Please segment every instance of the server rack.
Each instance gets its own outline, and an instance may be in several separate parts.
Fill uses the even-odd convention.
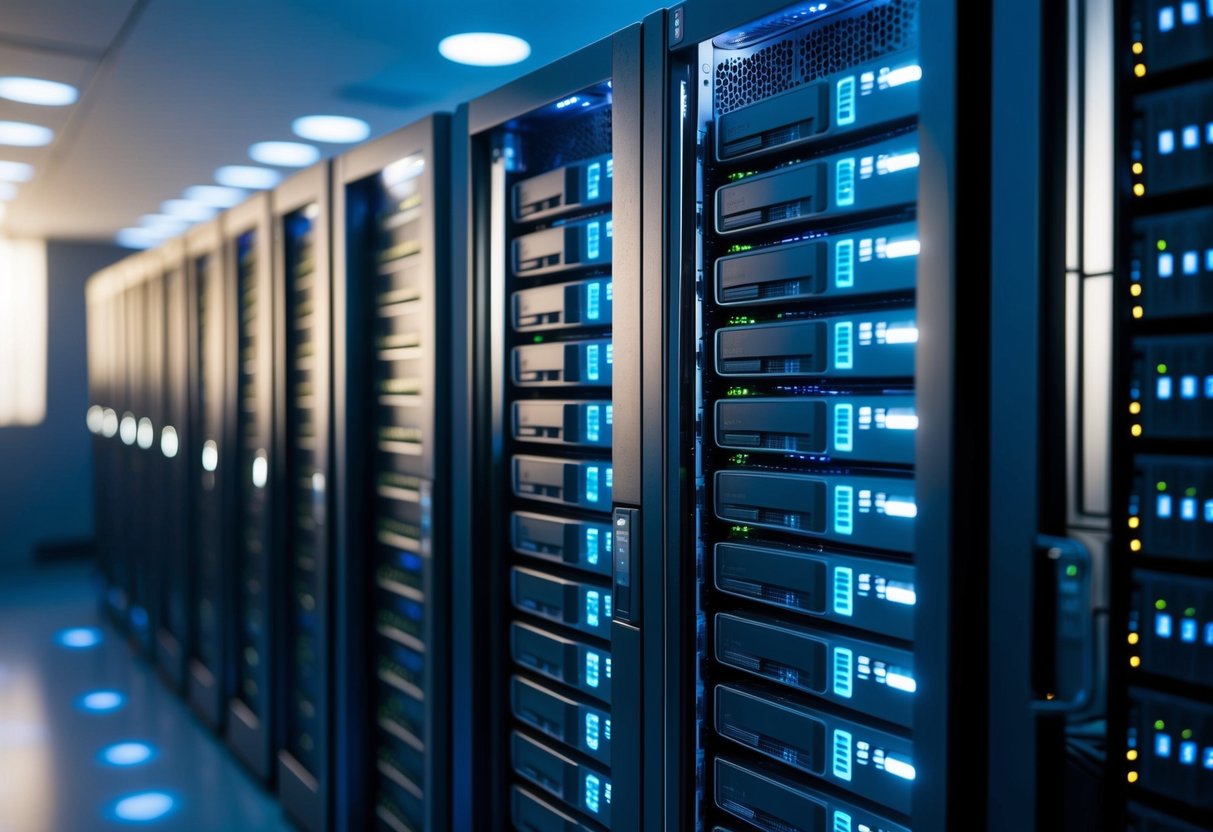
[[[989,298],[988,118],[990,29],[980,10],[929,0],[858,0],[826,3],[687,3],[645,20],[644,466],[661,490],[645,491],[645,506],[666,504],[666,525],[646,524],[633,560],[664,597],[644,596],[676,647],[646,649],[646,676],[665,676],[665,701],[648,701],[645,725],[666,724],[646,740],[643,765],[665,771],[665,802],[645,800],[645,828],[811,830],[968,828],[987,798],[984,686],[985,650],[986,420],[989,320],[983,313]],[[960,101],[980,152],[971,154],[958,140]],[[664,353],[665,372],[646,372]]]
[[[640,527],[640,245],[641,37],[637,24],[466,105],[470,291],[472,476],[455,529],[462,534],[456,598],[471,651],[459,664],[456,689],[471,691],[470,720],[456,727],[457,782],[471,791],[455,795],[456,828],[638,829],[644,772],[638,754],[643,690],[639,580],[628,582],[626,566],[612,577],[612,554]]]
[[[227,702],[227,740],[240,758],[264,781],[272,777],[275,742],[273,727],[278,583],[274,518],[277,498],[270,473],[273,469],[275,341],[272,228],[269,195],[262,193],[231,209],[222,220],[229,293],[225,314],[228,319],[227,387],[228,455],[232,470],[233,513],[226,543],[232,547],[231,573],[226,590],[231,593],[230,630],[234,674]]]
[[[449,365],[450,269],[448,213],[450,120],[437,114],[352,151],[334,162],[334,350],[336,469],[338,483],[337,571],[340,600],[335,655],[342,684],[337,693],[337,759],[347,761],[337,792],[337,824],[344,827],[419,830],[449,829],[449,623],[451,454]]]
[[[279,796],[287,813],[307,829],[327,829],[329,821],[334,762],[332,755],[333,660],[330,650],[334,602],[331,548],[332,489],[331,392],[331,339],[330,168],[327,161],[295,176],[273,193],[277,376],[275,380],[277,485],[280,494],[281,594],[285,607],[281,624],[281,681],[278,689],[277,770]]]
[[[178,238],[159,249],[162,297],[164,310],[162,340],[152,348],[162,356],[161,414],[156,423],[159,429],[152,452],[162,470],[162,481],[156,497],[160,502],[159,516],[163,531],[158,556],[161,566],[156,635],[158,665],[173,689],[184,690],[190,641],[190,617],[191,595],[190,576],[193,535],[192,513],[193,483],[191,464],[195,457],[192,412],[194,378],[190,367],[190,346],[194,308],[187,271],[184,240]]]
[[[155,378],[156,360],[152,355],[152,332],[161,329],[155,325],[157,298],[153,252],[143,252],[128,258],[124,296],[127,400],[118,434],[127,448],[127,466],[123,477],[125,526],[124,557],[128,571],[125,588],[128,594],[127,635],[135,649],[145,656],[152,656],[155,628],[151,619],[156,607],[155,593],[158,570],[155,541],[158,530],[156,499],[153,495],[158,489],[157,466],[148,452],[151,446],[150,438],[154,430],[152,418],[159,381]]]
[[[229,546],[227,540],[235,481],[227,414],[229,405],[236,402],[227,389],[230,322],[225,311],[232,295],[225,278],[222,219],[192,229],[185,237],[186,275],[194,311],[190,331],[189,353],[191,385],[195,394],[190,412],[196,429],[196,440],[189,465],[194,486],[193,509],[194,548],[189,571],[192,596],[190,622],[193,636],[190,644],[188,696],[192,707],[211,728],[219,731],[224,724],[225,706],[232,672],[231,643],[227,624],[231,603],[227,589],[229,570]]]
[[[1213,9],[1203,3],[1126,0],[1117,6],[1116,272],[1114,337],[1112,611],[1108,776],[1115,794],[1105,828],[1165,832],[1213,827],[1213,679],[1208,670],[1213,637],[1213,348],[1213,56]]]

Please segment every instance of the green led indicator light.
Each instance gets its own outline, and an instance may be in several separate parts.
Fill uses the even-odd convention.
[[[1160,731],[1165,729],[1165,724],[1163,720],[1156,720],[1154,724],[1154,729]]]
[[[536,343],[542,343],[543,341],[543,336],[541,335],[537,335],[533,336],[533,342]]]
[[[1159,374],[1167,374],[1167,365],[1163,363],[1158,364],[1156,369]]]
[[[1195,497],[1197,493],[1197,489],[1194,487],[1190,487],[1185,490],[1185,496],[1191,497]]]
[[[1161,239],[1157,241],[1157,247],[1158,251],[1165,251],[1167,247],[1166,241]]]
[[[1074,577],[1078,575],[1078,567],[1075,565],[1068,565],[1066,568],[1066,575],[1069,577]]]
[[[1184,729],[1181,733],[1182,739],[1186,740],[1191,739],[1193,733],[1191,729]]]
[[[1185,610],[1184,615],[1187,617],[1195,617],[1196,613],[1196,609],[1191,607],[1190,607]]]
[[[1157,490],[1160,492],[1165,492],[1167,488],[1167,485],[1165,481],[1159,481],[1156,485]]]
[[[1165,600],[1161,599],[1157,599],[1155,603],[1155,608],[1160,611],[1165,610],[1167,606]]]

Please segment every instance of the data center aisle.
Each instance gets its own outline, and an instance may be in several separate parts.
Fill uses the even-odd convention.
[[[91,832],[134,825],[151,830],[249,832],[292,829],[271,797],[264,793],[158,678],[153,667],[137,660],[126,643],[99,615],[89,569],[82,565],[67,565],[0,573],[0,832]]]

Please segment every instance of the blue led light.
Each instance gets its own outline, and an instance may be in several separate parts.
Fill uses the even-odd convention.
[[[108,746],[101,751],[100,758],[106,764],[119,767],[126,767],[138,765],[148,761],[155,756],[155,751],[150,745],[140,742],[131,741],[118,743]]]
[[[839,566],[834,568],[833,595],[833,610],[835,614],[848,617],[853,616],[853,569]]]
[[[1167,639],[1171,637],[1172,633],[1172,618],[1170,614],[1160,612],[1155,614],[1155,633],[1157,637]]]
[[[90,627],[79,627],[62,630],[55,637],[55,641],[61,646],[72,649],[86,649],[99,645],[102,641],[102,634],[99,629]]]
[[[834,405],[833,422],[833,440],[834,450],[841,453],[851,452],[853,448],[853,435],[852,431],[853,419],[853,405],[848,403],[839,403]]]
[[[1181,10],[1181,20],[1184,25],[1194,25],[1198,23],[1200,18],[1199,13],[1199,7],[1195,0],[1186,0],[1182,3]]]
[[[1194,251],[1184,252],[1182,262],[1182,266],[1184,274],[1189,275],[1194,275],[1198,273],[1199,269],[1199,261],[1198,252]]]
[[[113,808],[113,815],[119,820],[135,822],[144,822],[156,820],[165,816],[172,811],[176,803],[173,797],[166,792],[154,791],[149,791],[130,795],[117,801]]]
[[[1186,497],[1181,500],[1181,506],[1180,515],[1182,520],[1187,521],[1194,521],[1196,518],[1196,501],[1194,498]]]
[[[1204,633],[1204,644],[1207,646],[1213,646],[1213,622],[1205,624]]]
[[[586,347],[586,360],[587,380],[592,381],[598,380],[600,375],[600,349],[598,344],[591,344]]]
[[[1156,735],[1154,747],[1155,755],[1161,758],[1169,758],[1171,751],[1171,737],[1167,734],[1160,733]]]
[[[1213,272],[1213,248],[1205,250],[1205,270],[1208,271]],[[1209,143],[1213,145],[1213,137],[1210,137]]]
[[[1193,375],[1183,375],[1180,381],[1180,392],[1181,398],[1190,400],[1197,398],[1197,377]]]
[[[606,425],[613,425],[613,405],[606,405]],[[1213,377],[1209,378],[1213,379]]]
[[[1167,278],[1172,276],[1174,268],[1174,259],[1172,254],[1168,253],[1161,253],[1158,257],[1158,273],[1160,278]]]
[[[1156,514],[1159,519],[1167,519],[1171,517],[1172,511],[1172,500],[1170,495],[1162,494],[1157,497],[1156,504]]]
[[[847,699],[851,698],[853,690],[853,652],[849,649],[841,647],[835,647],[833,653],[832,691],[835,695]]]
[[[855,199],[855,158],[849,158],[836,161],[835,180],[835,201],[837,206],[842,207],[854,205]]]
[[[587,294],[586,314],[587,320],[599,320],[600,312],[601,283],[595,282],[588,285]]]
[[[600,236],[601,230],[599,222],[591,222],[586,228],[587,252],[587,259],[598,259],[600,252]]]
[[[108,690],[100,690],[85,694],[77,700],[78,707],[82,710],[97,713],[103,713],[115,711],[123,705],[125,701],[124,696],[116,691]]]
[[[607,302],[613,302],[613,281],[609,279],[606,283],[605,297]]]
[[[587,773],[584,778],[585,792],[585,804],[587,809],[596,815],[600,810],[601,784],[600,779],[595,775],[591,773]]]
[[[1160,376],[1157,381],[1156,393],[1158,400],[1167,400],[1171,398],[1172,394],[1172,382],[1170,376]]]
[[[599,405],[588,405],[586,409],[586,439],[590,442],[597,442],[600,438],[600,413],[601,409]]]
[[[833,817],[833,828],[832,832],[853,832],[852,816],[847,813],[842,811],[835,811]]]
[[[1158,139],[1158,146],[1160,155],[1169,155],[1174,151],[1175,143],[1175,136],[1173,130],[1164,130],[1159,132]]]
[[[589,502],[598,502],[599,496],[599,467],[595,465],[586,467],[585,494],[585,499]]]
[[[588,590],[585,594],[585,613],[587,626],[596,627],[600,626],[600,593],[595,590]]]
[[[1213,523],[1213,498],[1204,502],[1204,519],[1206,523]]]
[[[1197,639],[1198,625],[1194,619],[1186,618],[1181,621],[1180,636],[1180,641],[1184,643],[1195,643]]]
[[[587,171],[587,199],[593,200],[598,198],[600,191],[601,165],[598,161],[588,166]]]
[[[599,558],[599,529],[596,527],[588,527],[585,531],[585,545],[587,561],[590,565],[597,565]]]
[[[609,465],[606,469],[605,478],[605,485],[608,490],[613,489],[613,467]]]
[[[834,493],[833,525],[835,534],[849,535],[853,533],[854,513],[854,490],[852,486],[840,486],[835,486]]]
[[[1183,765],[1194,765],[1197,757],[1197,744],[1192,741],[1186,741],[1181,743],[1179,753],[1179,762]]]
[[[851,288],[854,284],[854,239],[848,238],[836,242],[835,247],[834,277],[836,288]]]
[[[856,81],[854,76],[847,76],[836,83],[836,121],[839,126],[846,126],[854,123],[856,119],[856,109],[855,105],[856,97]]]
[[[1213,769],[1213,747],[1206,747],[1204,751],[1203,760],[1203,767],[1206,769]]]
[[[1205,376],[1204,383],[1204,397],[1207,399],[1213,399],[1213,375]]]
[[[585,681],[588,686],[594,688],[598,688],[600,681],[600,670],[601,660],[599,654],[593,651],[587,651],[585,657]]]
[[[1174,9],[1169,6],[1163,8],[1159,10],[1158,23],[1159,31],[1164,33],[1173,29],[1175,25],[1175,20]]]
[[[833,361],[835,369],[853,369],[853,338],[854,326],[852,321],[841,321],[834,324],[833,355]]]
[[[606,349],[606,363],[608,366],[613,365],[613,342],[607,344]]]
[[[585,745],[591,750],[598,750],[600,743],[600,718],[597,714],[591,713],[585,714]]]
[[[1213,122],[1208,122],[1206,125],[1206,143],[1212,145],[1213,145]]]
[[[1183,128],[1182,133],[1182,144],[1185,149],[1193,149],[1199,146],[1199,131],[1197,125],[1188,125]]]
[[[833,733],[833,746],[831,772],[835,778],[849,782],[852,776],[852,733],[837,728]]]

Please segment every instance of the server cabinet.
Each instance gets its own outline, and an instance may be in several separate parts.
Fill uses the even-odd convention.
[[[191,323],[195,310],[186,268],[185,244],[183,239],[176,239],[159,248],[160,290],[163,306],[162,333],[151,349],[160,355],[162,388],[159,397],[161,413],[154,421],[156,429],[151,452],[163,474],[158,491],[160,524],[159,581],[156,646],[158,665],[173,689],[184,690],[190,641],[191,553],[194,538],[192,505],[194,480],[190,467],[195,455],[192,426],[193,378],[190,361]]]
[[[456,689],[469,691],[471,720],[457,727],[457,781],[472,791],[455,795],[457,828],[637,829],[644,772],[640,758],[642,678],[639,574],[611,562],[640,528],[639,264],[640,238],[640,27],[635,25],[467,105],[470,315],[473,328],[471,400],[473,471],[456,528],[462,535],[456,595],[472,650],[460,663]]]
[[[276,495],[271,477],[274,434],[274,385],[275,355],[272,227],[269,194],[258,194],[225,214],[223,224],[228,300],[225,312],[228,320],[227,369],[229,460],[232,466],[233,514],[227,540],[232,552],[231,576],[226,589],[231,593],[230,630],[234,675],[228,697],[226,739],[237,754],[262,780],[272,777],[274,748],[273,719],[275,670],[274,642],[279,588],[276,571],[274,521]]]
[[[985,805],[984,666],[970,657],[984,654],[983,598],[985,382],[989,350],[983,311],[988,297],[988,159],[978,159],[962,175],[957,135],[962,72],[988,95],[988,64],[961,65],[957,4],[924,0],[856,0],[824,3],[688,3],[645,20],[644,363],[642,460],[647,474],[644,506],[666,504],[665,524],[644,524],[631,558],[665,598],[645,596],[672,641],[645,676],[665,676],[666,699],[646,702],[645,766],[664,764],[666,800],[645,802],[645,828],[739,830],[969,829]],[[990,111],[975,97],[967,114],[978,142]],[[989,29],[964,33],[971,56],[988,50]],[[664,372],[648,371],[665,354]]]
[[[185,236],[186,276],[194,312],[188,331],[191,387],[194,393],[191,414],[197,433],[189,466],[193,487],[193,512],[194,548],[189,570],[191,590],[190,627],[188,696],[192,707],[211,728],[218,730],[223,726],[232,659],[227,622],[231,605],[227,588],[229,569],[228,529],[231,521],[231,502],[235,484],[227,412],[236,402],[227,389],[230,324],[225,310],[233,294],[226,283],[221,219],[193,229]]]
[[[159,385],[155,375],[157,361],[152,354],[153,334],[162,330],[156,324],[155,306],[159,298],[155,278],[155,263],[151,252],[143,252],[128,259],[124,298],[127,402],[120,426],[119,435],[127,449],[127,464],[123,475],[124,503],[124,554],[127,570],[126,589],[128,593],[127,633],[133,647],[141,654],[151,657],[155,630],[152,620],[159,567],[155,555],[158,530],[157,466],[149,453],[153,428],[152,414]]]
[[[449,725],[449,584],[451,565],[448,518],[450,510],[449,322],[450,267],[446,201],[449,193],[449,117],[435,115],[349,152],[334,162],[334,345],[336,468],[339,485],[337,563],[340,604],[334,654],[342,683],[337,694],[337,758],[345,763],[338,791],[337,824],[343,828],[438,830],[447,828]]]
[[[1115,160],[1116,228],[1113,439],[1112,647],[1110,661],[1108,778],[1118,799],[1109,802],[1108,829],[1181,830],[1213,827],[1213,680],[1208,671],[1213,635],[1213,247],[1213,9],[1202,3],[1126,0],[1116,7],[1117,143]]]
[[[327,161],[294,177],[273,193],[273,214],[277,374],[275,379],[276,459],[275,479],[281,495],[279,506],[281,573],[280,685],[278,689],[277,774],[279,796],[286,812],[307,829],[326,829],[329,822],[333,776],[332,740],[334,669],[330,650],[334,602],[331,548],[332,491],[331,438],[331,337],[330,170]]]

